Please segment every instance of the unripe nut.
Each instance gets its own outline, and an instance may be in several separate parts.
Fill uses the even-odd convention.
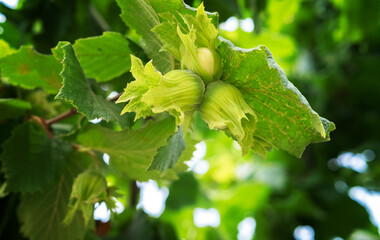
[[[246,133],[246,129],[242,124],[242,120],[251,121],[255,121],[256,116],[252,109],[248,106],[239,90],[235,87],[227,83],[219,81],[208,84],[200,109],[200,113],[203,120],[208,124],[211,129],[223,129],[228,128],[231,133],[235,136],[238,141],[243,139]]]
[[[196,60],[193,59],[190,54],[183,54],[181,62],[186,68],[198,74],[205,82],[207,84],[219,79],[222,74],[222,70],[220,58],[218,54],[214,51],[213,51],[208,48],[197,48],[196,53]],[[182,51],[185,52],[184,48]]]
[[[149,89],[147,93],[142,96],[142,101],[152,106],[152,110],[155,112],[161,112],[166,110],[175,108],[183,112],[193,111],[197,109],[202,99],[204,93],[205,87],[203,82],[201,78],[193,72],[184,70],[172,70],[163,76],[158,86],[153,88]]]

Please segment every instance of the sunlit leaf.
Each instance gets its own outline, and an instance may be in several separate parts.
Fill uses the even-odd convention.
[[[124,36],[119,33],[113,32],[104,32],[102,36],[86,38],[77,40],[73,46],[76,55],[85,74],[89,78],[94,78],[100,82],[104,82],[121,75],[129,70],[131,65],[130,58],[131,51],[129,49],[128,42]]]
[[[61,78],[59,74],[61,70],[61,64],[51,55],[43,55],[38,53],[30,46],[23,46],[15,52],[0,59],[0,64],[2,79],[10,84],[22,87],[28,89],[42,88],[49,93],[57,93],[61,85]]]
[[[258,119],[255,137],[276,147],[285,150],[294,155],[300,157],[304,151],[305,147],[311,143],[321,142],[329,140],[329,132],[335,129],[334,124],[320,117],[312,109],[307,101],[299,91],[286,77],[284,73],[281,69],[275,62],[271,54],[267,48],[263,46],[256,48],[247,50],[238,48],[226,41],[222,41],[218,49],[223,65],[223,73],[222,80],[231,84],[238,88],[243,95],[245,100],[255,113]]]

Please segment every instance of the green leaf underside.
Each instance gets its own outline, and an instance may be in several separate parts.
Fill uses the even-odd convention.
[[[163,172],[170,168],[174,168],[181,155],[185,149],[186,147],[186,143],[183,136],[183,132],[180,128],[175,134],[168,139],[167,144],[159,149],[153,160],[153,161],[149,167],[148,170],[158,170]]]
[[[131,65],[130,58],[131,51],[129,49],[128,42],[124,36],[119,33],[113,32],[104,32],[102,36],[85,38],[86,39],[80,39],[75,42],[73,46],[76,55],[85,74],[89,78],[94,78],[99,82],[105,82],[121,75],[129,70]]]
[[[334,124],[325,119],[321,119],[316,112],[314,112],[307,101],[293,84],[288,81],[284,73],[281,69],[275,62],[271,54],[267,48],[263,46],[257,48],[246,50],[235,47],[229,42],[223,40],[217,50],[221,57],[223,68],[223,75],[221,80],[231,84],[238,88],[244,96],[245,100],[255,113],[258,119],[256,132],[254,134],[261,147],[272,145],[280,149],[285,150],[299,158],[308,144],[320,142],[329,140],[329,132],[336,128]]]
[[[61,78],[59,74],[61,70],[61,64],[51,55],[42,55],[33,50],[31,46],[24,46],[15,52],[0,59],[0,65],[2,78],[10,84],[28,89],[42,88],[49,93],[57,93],[61,85]]]
[[[145,45],[143,47],[148,56],[153,59],[156,68],[163,73],[165,73],[172,69],[173,64],[173,60],[169,53],[160,51],[162,44],[155,33],[150,30],[160,23],[158,16],[156,12],[153,8],[151,4],[146,0],[116,0],[122,12],[121,17],[125,24],[130,27],[135,29],[137,33],[141,35],[145,41]]]
[[[90,127],[80,134],[77,139],[78,143],[86,147],[109,154],[110,158],[110,165],[121,172],[126,174],[130,177],[139,181],[146,181],[152,178],[156,178],[161,176],[164,174],[154,171],[146,171],[150,165],[159,148],[165,144],[170,136],[174,134],[176,128],[174,120],[171,118],[165,118],[167,119],[153,121],[149,121],[146,126],[139,130],[125,130],[117,132],[94,125]]]
[[[40,125],[34,122],[27,122],[14,129],[11,137],[4,143],[3,148],[4,150],[1,156],[3,163],[3,168],[7,181],[7,190],[17,192],[17,191],[28,192],[41,190],[52,184],[60,175],[64,169],[66,164],[66,156],[71,149],[71,145],[59,139],[49,139]]]
[[[141,101],[142,97],[149,89],[158,85],[162,77],[161,73],[157,72],[153,66],[152,62],[149,62],[144,66],[141,60],[131,55],[131,60],[132,64],[131,71],[133,75],[136,80],[128,84],[124,92],[115,103],[128,102],[122,111],[121,114],[128,112],[136,112],[135,119],[136,120],[141,117],[151,116],[153,113],[150,106],[145,103]]]
[[[86,227],[91,220],[93,215],[94,208],[93,204],[99,200],[101,195],[105,195],[107,187],[107,182],[103,174],[97,171],[90,169],[78,175],[73,184],[72,191],[70,196],[70,200],[68,212],[63,223],[67,225],[71,223],[77,211],[81,211],[86,224]]]
[[[26,112],[24,111],[31,109],[31,107],[30,103],[22,100],[16,99],[0,99],[0,110],[1,116],[0,114],[0,119],[13,118],[17,118],[21,116]]]
[[[22,223],[21,232],[31,240],[52,240],[83,239],[84,235],[87,230],[84,226],[84,221],[80,214],[81,213],[76,213],[71,223],[65,226],[63,222],[68,210],[69,199],[75,177],[86,168],[89,162],[94,161],[85,153],[72,153],[69,157],[63,173],[59,178],[57,182],[52,186],[42,192],[23,194],[21,198],[21,202],[18,210],[18,214],[21,222]]]
[[[122,107],[106,100],[103,96],[95,94],[88,83],[81,67],[74,53],[72,45],[67,44],[62,47],[64,57],[62,62],[63,68],[61,75],[63,79],[63,85],[56,97],[56,99],[66,100],[76,107],[78,111],[91,120],[97,118],[101,118],[108,122],[109,121],[113,121],[118,123],[123,128],[129,125],[127,117],[121,117],[120,114]]]

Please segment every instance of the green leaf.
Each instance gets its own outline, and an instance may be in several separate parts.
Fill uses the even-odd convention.
[[[64,169],[66,164],[66,155],[71,149],[71,145],[59,139],[49,139],[41,125],[35,122],[26,122],[14,129],[11,137],[4,143],[1,158],[3,162],[3,168],[7,181],[7,190],[17,192],[17,191],[28,192],[41,190],[52,184],[60,175]]]
[[[149,2],[150,4],[157,13],[162,13],[171,11],[172,12],[179,9],[184,7],[183,1],[181,0],[149,0]]]
[[[118,239],[139,240],[143,239],[146,240],[178,240],[176,232],[173,225],[167,222],[163,222],[159,219],[155,219],[149,216],[141,210],[139,210],[134,213],[134,216],[130,220],[129,224],[125,227],[125,231],[121,233],[118,237]]]
[[[185,149],[186,147],[186,143],[183,137],[183,133],[182,129],[179,129],[175,134],[168,139],[167,144],[159,149],[153,160],[153,161],[149,167],[148,170],[156,170],[163,171],[163,172],[170,168],[174,168],[181,155]]]
[[[280,149],[285,150],[299,158],[308,144],[313,143],[321,142],[329,140],[329,132],[335,129],[334,124],[325,119],[320,118],[317,113],[313,111],[306,99],[292,83],[288,81],[283,71],[275,62],[271,54],[267,48],[263,46],[247,50],[235,47],[230,43],[226,41],[222,41],[217,51],[221,56],[223,68],[223,75],[221,80],[231,84],[239,89],[248,105],[253,109],[258,119],[256,132],[253,134],[259,142],[262,150],[265,149],[265,145],[272,145]]]
[[[61,73],[63,80],[63,85],[56,97],[56,99],[66,100],[76,107],[78,111],[90,119],[102,118],[106,121],[113,121],[118,123],[123,128],[129,125],[129,121],[127,117],[121,117],[120,114],[122,107],[115,104],[115,103],[107,101],[104,97],[96,94],[91,88],[75,55],[72,47],[69,43],[61,47],[64,53],[63,64],[63,69]]]
[[[99,82],[104,82],[119,76],[129,70],[131,65],[130,58],[131,52],[128,45],[128,42],[124,36],[119,33],[113,32],[104,32],[102,36],[85,38],[86,39],[80,39],[75,42],[73,46],[76,55],[84,71],[85,75],[89,78],[94,78]]]
[[[195,204],[197,199],[200,194],[200,188],[199,183],[192,172],[186,172],[179,175],[179,179],[171,183],[169,190],[169,195],[166,201],[166,205],[169,209],[178,210],[182,207]]]
[[[2,39],[0,39],[0,58],[1,58],[14,52],[16,51],[11,47],[10,46],[7,42]]]
[[[73,220],[69,225],[64,225],[63,221],[68,211],[68,205],[73,183],[76,176],[85,169],[92,160],[86,153],[72,153],[70,156],[63,172],[56,183],[42,192],[38,192],[29,194],[22,194],[21,201],[18,211],[19,218],[22,224],[21,232],[31,240],[52,240],[83,239],[84,235],[87,230],[84,225],[84,220],[78,212],[73,218]]]
[[[33,50],[31,46],[24,46],[15,52],[0,59],[0,67],[3,80],[13,85],[28,89],[42,88],[49,93],[57,93],[61,85],[61,78],[59,74],[61,70],[61,64],[51,55],[42,55]]]
[[[172,69],[174,63],[172,58],[168,52],[164,52],[160,51],[162,44],[155,33],[150,30],[160,23],[160,22],[157,14],[148,0],[117,0],[118,5],[121,9],[122,14],[121,15],[122,20],[126,23],[126,25],[136,30],[138,34],[142,36],[145,41],[144,49],[150,58],[152,58],[157,69],[164,73],[165,73]]]
[[[56,45],[57,46],[51,49],[51,50],[53,54],[54,57],[60,62],[62,62],[64,58],[64,52],[62,48],[63,47],[68,44],[70,44],[70,42],[65,41],[61,41]]]
[[[0,119],[13,118],[17,118],[21,116],[26,112],[24,111],[31,109],[31,107],[30,103],[22,100],[16,99],[0,99],[0,113],[1,111]]]
[[[66,225],[70,224],[72,222],[76,212],[79,210],[81,211],[85,220],[86,227],[92,218],[94,209],[94,203],[98,202],[101,195],[106,193],[107,187],[107,182],[103,175],[99,172],[94,170],[88,170],[78,175],[74,182],[73,187],[70,198],[69,209],[64,221]]]
[[[140,181],[145,181],[151,178],[156,178],[162,176],[163,174],[152,171],[146,171],[151,164],[153,159],[157,152],[157,150],[167,142],[168,137],[174,134],[176,128],[175,123],[172,118],[166,118],[162,120],[149,121],[147,125],[138,130],[128,130],[128,129],[118,132],[95,125],[92,126],[85,129],[83,133],[79,134],[77,139],[78,143],[86,147],[109,154],[110,158],[110,165],[126,174],[133,179]]]

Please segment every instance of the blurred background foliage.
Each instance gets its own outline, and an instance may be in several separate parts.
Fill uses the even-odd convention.
[[[326,239],[379,239],[380,209],[380,35],[380,0],[204,0],[206,10],[220,12],[220,35],[242,48],[252,48],[263,44],[269,48],[278,64],[283,68],[291,82],[298,87],[318,113],[334,122],[338,129],[332,133],[330,142],[309,146],[300,160],[280,151],[272,151],[265,160],[253,154],[243,157],[232,140],[220,133],[208,130],[199,117],[193,137],[200,142],[190,164],[191,170],[182,174],[177,181],[138,183],[141,192],[138,207],[143,209],[135,211],[134,186],[118,176],[110,169],[107,174],[107,181],[118,187],[122,197],[118,198],[125,210],[109,219],[97,220],[96,231],[87,233],[87,239]],[[103,31],[118,31],[126,34],[136,55],[144,57],[137,33],[125,26],[119,17],[120,10],[114,0],[20,0],[14,9],[0,1],[0,12],[6,17],[0,24],[0,43],[3,49],[10,47],[16,49],[25,44],[33,45],[38,52],[47,53],[61,40],[73,42],[79,38],[101,35]],[[31,91],[20,93],[19,89],[0,83],[0,94],[2,98],[26,94],[31,101],[33,111],[40,116],[50,117],[67,110],[69,106],[52,101],[52,97],[43,92]],[[11,194],[1,199],[0,239],[22,239],[18,232],[20,227],[16,217],[18,196]],[[118,78],[99,85],[108,94],[113,91],[121,92],[126,82],[132,79],[128,73]],[[8,138],[16,123],[2,120],[0,143]],[[187,4],[196,7],[201,1],[184,0]],[[159,204],[154,211],[146,201]]]

